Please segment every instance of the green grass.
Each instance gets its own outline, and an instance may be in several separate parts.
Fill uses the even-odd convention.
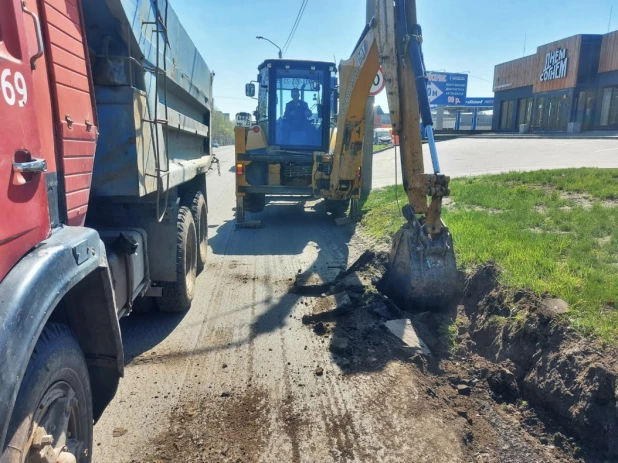
[[[570,317],[573,327],[585,335],[594,335],[611,342],[618,340],[618,181],[618,169],[569,169],[526,173],[516,173],[456,179],[451,181],[451,203],[443,208],[443,218],[453,234],[458,265],[466,269],[491,261],[496,262],[503,270],[501,283],[512,288],[528,288],[539,294],[546,292],[566,300],[571,306]],[[397,205],[395,186],[372,192],[363,207],[363,223],[368,234],[378,239],[387,239],[404,223]],[[406,196],[400,186],[398,192],[400,206],[405,204]]]
[[[382,144],[374,144],[373,147],[373,151],[375,152],[382,149],[386,148],[390,145]]]
[[[449,324],[441,324],[439,327],[439,334],[443,339],[450,353],[454,353],[457,348],[457,343],[459,331],[455,319]]]

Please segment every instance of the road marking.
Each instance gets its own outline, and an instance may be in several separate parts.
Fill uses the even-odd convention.
[[[600,152],[609,151],[618,150],[618,147],[614,148],[612,148],[600,150],[593,151],[596,153]]]

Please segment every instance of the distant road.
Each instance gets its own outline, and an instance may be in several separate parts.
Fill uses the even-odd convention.
[[[442,172],[453,177],[506,172],[516,170],[524,171],[561,168],[584,167],[618,168],[618,144],[616,140],[548,139],[519,140],[513,139],[486,139],[463,138],[440,142],[437,145]],[[390,149],[374,155],[373,168],[373,187],[377,188],[395,184],[395,149]],[[428,145],[423,144],[425,168],[431,172],[431,162]],[[397,180],[401,183],[401,174],[399,162],[397,160]]]

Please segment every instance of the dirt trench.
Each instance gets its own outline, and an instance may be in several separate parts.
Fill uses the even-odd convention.
[[[459,332],[456,353],[477,362],[496,399],[507,405],[525,403],[535,407],[536,414],[522,413],[521,420],[524,428],[541,430],[541,440],[557,446],[581,461],[618,461],[618,415],[616,391],[618,374],[617,350],[603,345],[598,340],[581,338],[570,328],[566,302],[545,295],[541,298],[526,290],[511,291],[500,287],[497,283],[499,270],[491,264],[478,269],[468,278],[463,303],[459,306],[456,319]]]
[[[402,311],[388,297],[375,290],[386,271],[386,254],[366,251],[350,269],[342,274],[327,294],[336,293],[336,307],[315,314],[305,319],[320,336],[331,334],[330,347],[335,359],[345,366],[349,374],[373,367],[348,361],[347,356],[357,354],[378,364],[396,359],[412,364],[423,374],[429,396],[443,392],[446,406],[469,422],[463,436],[471,458],[504,461],[527,461],[537,452],[549,451],[552,456],[545,454],[542,461],[618,461],[617,350],[603,346],[600,342],[579,337],[569,327],[566,302],[546,295],[539,297],[526,290],[512,291],[498,285],[499,268],[491,264],[478,268],[468,276],[460,294],[451,306],[441,311],[416,313]],[[373,336],[385,338],[384,326],[376,321],[407,319],[434,355],[428,356],[386,334],[387,341],[377,351],[372,343]],[[509,442],[516,446],[518,438],[527,443],[514,453]],[[343,338],[347,352],[340,350]],[[480,410],[491,410],[490,414],[480,414]],[[507,442],[500,448],[495,446],[497,442]]]

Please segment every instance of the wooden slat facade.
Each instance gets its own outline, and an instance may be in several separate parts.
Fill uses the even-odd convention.
[[[576,87],[582,35],[577,35],[538,47],[536,54],[527,56],[495,66],[493,89],[496,92],[533,85],[533,93],[539,93]],[[566,77],[547,81],[541,81],[540,76],[544,70],[546,55],[559,49],[566,49],[568,61]],[[613,49],[614,66],[618,70],[618,33],[608,35],[615,35],[615,43],[608,39],[608,44],[616,43]]]
[[[533,93],[538,93],[576,87],[581,44],[581,35],[577,35],[541,46],[537,48],[537,53],[535,56],[537,60],[534,66],[536,74],[534,81]],[[545,61],[546,55],[559,49],[566,49],[568,62],[567,67],[567,73],[566,77],[547,81],[541,81],[540,76],[545,66]]]
[[[533,85],[536,72],[535,68],[537,60],[537,55],[530,55],[515,60],[500,64],[495,66],[493,88],[494,92],[508,90]]]
[[[613,32],[603,36],[600,55],[599,71],[600,73],[614,71],[618,70],[618,31]]]

